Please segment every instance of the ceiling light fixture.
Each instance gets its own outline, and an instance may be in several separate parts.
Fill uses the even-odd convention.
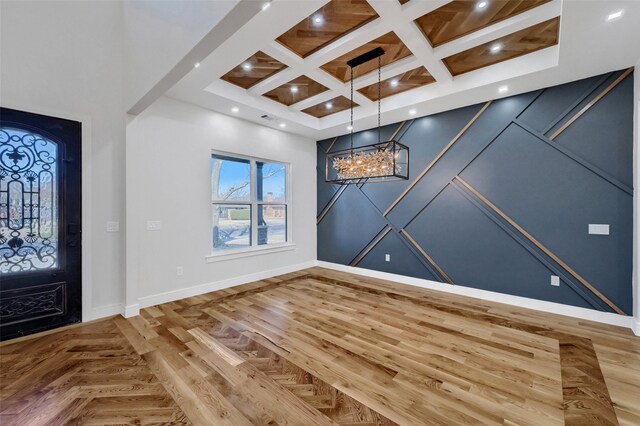
[[[508,86],[504,85],[505,86],[501,86],[498,88],[498,92],[502,94],[503,93],[509,92],[508,91]]]
[[[484,9],[488,5],[488,1],[481,1],[477,3],[476,8],[479,9]]]
[[[497,53],[501,51],[502,49],[502,45],[498,43],[494,44],[490,47],[490,52],[493,53]]]
[[[390,85],[393,87],[397,87],[399,83],[400,82],[396,79],[394,79],[390,81]]]
[[[279,127],[284,128],[286,127],[286,123],[282,122],[284,123],[280,123],[279,126]]]
[[[242,66],[242,68],[246,71],[250,71],[252,69],[252,65],[249,63],[244,63]]]
[[[194,68],[199,68],[200,66],[200,62],[196,62],[194,65]]]
[[[607,18],[607,21],[609,21],[617,19],[621,17],[623,13],[623,10],[619,10],[619,11],[609,14]]]
[[[417,111],[414,109],[410,109],[409,112],[410,115],[412,116],[416,115]]]
[[[326,155],[325,181],[344,185],[355,184],[364,184],[370,182],[382,182],[409,178],[408,172],[409,158],[409,148],[393,140],[381,141],[381,56],[385,54],[384,50],[379,47],[346,62],[350,68],[350,123],[347,128],[350,132],[350,148]],[[353,120],[354,104],[353,100],[354,88],[354,81],[353,68],[375,59],[378,58],[378,143],[358,147],[354,148],[353,127]]]
[[[239,108],[237,107],[232,107],[231,111],[234,113],[238,113],[239,112]]]
[[[333,104],[330,102],[329,102],[325,103],[326,110],[327,109],[331,109],[333,108]]]
[[[317,16],[313,19],[314,23],[318,24],[322,24],[323,22],[323,17],[320,15]]]
[[[291,90],[292,93],[298,93],[298,87],[296,86],[291,86],[290,90]]]

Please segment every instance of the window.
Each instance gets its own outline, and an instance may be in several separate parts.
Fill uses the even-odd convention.
[[[289,240],[288,229],[289,202],[288,185],[289,166],[284,163],[273,162],[253,158],[214,153],[212,157],[212,218],[213,250],[214,254],[221,254],[287,244]]]

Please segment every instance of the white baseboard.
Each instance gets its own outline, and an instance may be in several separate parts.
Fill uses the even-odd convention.
[[[316,260],[288,266],[227,279],[180,289],[139,298],[139,308],[143,308],[195,296],[210,292],[228,288],[281,275],[316,266]]]
[[[495,302],[557,314],[629,328],[633,330],[636,335],[640,335],[640,321],[632,317],[611,313],[539,300],[461,286],[455,286],[434,281],[410,277],[355,267],[348,266],[322,261],[318,261],[316,266],[374,278],[382,279],[423,288]]]
[[[121,313],[123,317],[128,318],[139,315],[140,305],[138,304],[134,304],[130,305],[121,305]]]
[[[119,302],[114,304],[106,305],[98,307],[91,308],[84,312],[83,311],[82,322],[86,322],[123,313],[123,307]]]
[[[305,269],[315,266],[386,280],[428,289],[526,308],[587,320],[629,328],[640,337],[640,319],[632,317],[550,302],[461,286],[453,286],[434,281],[354,267],[321,261],[309,261],[298,264],[189,287],[139,298],[139,303],[126,306],[119,304],[113,304],[91,309],[83,315],[83,322],[89,321],[118,314],[128,318],[139,314],[139,309],[203,294]]]

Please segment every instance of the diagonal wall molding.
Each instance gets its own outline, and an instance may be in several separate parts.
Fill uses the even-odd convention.
[[[625,313],[592,285],[577,272],[558,257],[545,246],[501,210],[494,204],[458,175],[455,179],[458,181],[487,205],[491,209],[505,220],[525,237],[551,258],[585,286],[588,288],[615,311],[620,314],[624,315]]]
[[[528,134],[532,136],[526,143],[536,144],[542,142],[554,150],[535,150],[536,155],[555,159],[566,157],[588,171],[583,174],[578,167],[571,167],[566,170],[549,170],[565,182],[580,182],[583,178],[595,183],[598,179],[608,183],[609,187],[598,184],[599,191],[610,194],[621,191],[630,196],[634,190],[613,176],[607,163],[595,165],[566,147],[564,142],[553,141],[542,132],[546,129],[554,129],[569,116],[575,117],[577,108],[584,114],[586,104],[591,108],[607,96],[621,96],[624,92],[612,90],[632,74],[630,69],[591,78],[580,84],[566,85],[569,89],[550,88],[486,103],[473,112],[473,116],[443,148],[435,154],[431,151],[417,151],[430,153],[428,160],[415,156],[412,150],[411,168],[421,170],[407,186],[389,186],[399,194],[391,197],[369,187],[366,182],[354,186],[376,210],[387,225],[362,247],[350,247],[350,251],[357,254],[350,263],[355,266],[364,262],[371,267],[376,264],[371,255],[380,256],[380,251],[372,250],[389,234],[394,232],[433,276],[452,284],[457,272],[451,266],[456,260],[442,258],[442,253],[438,246],[423,239],[414,226],[408,232],[407,227],[450,187],[454,188],[499,227],[492,231],[488,228],[485,232],[504,232],[526,250],[528,254],[553,274],[559,276],[570,291],[562,293],[568,302],[581,306],[592,306],[595,310],[606,311],[610,310],[625,316],[624,298],[620,297],[620,291],[630,292],[630,281],[608,281],[592,271],[579,272],[586,265],[567,254],[566,246],[557,247],[557,240],[546,235],[534,235],[517,222],[471,184],[460,177],[462,172],[475,176],[487,168],[486,160],[480,161],[485,169],[476,166],[476,160],[489,158],[494,159],[496,155],[508,152],[508,138]],[[446,120],[448,112],[427,118],[417,118],[400,124],[393,137],[413,149],[420,144],[430,144],[429,138],[422,139],[423,130],[439,124],[437,120]],[[608,264],[624,265],[627,251],[624,247],[611,247],[610,244],[624,242],[624,237],[608,240],[596,237],[580,238],[588,242],[587,253],[595,263],[608,256]],[[610,195],[610,199],[624,204],[606,206],[615,216],[588,223],[605,223],[612,220],[623,220],[627,216],[617,213],[629,208],[621,195]],[[626,235],[625,230],[632,225],[624,221],[611,224],[617,235]],[[322,262],[324,250],[343,250],[339,247],[332,247],[328,241],[318,246],[318,257]],[[537,222],[531,222],[532,214],[515,216],[517,221],[527,218],[523,225],[527,227]],[[497,181],[484,182],[483,187],[498,190],[503,183]],[[632,141],[612,140],[612,149],[620,149]],[[409,275],[419,276],[419,264],[409,264]],[[323,150],[330,144],[332,150],[339,138],[320,143]],[[554,294],[546,291],[541,282],[540,291],[545,292],[544,300],[553,300]],[[588,187],[581,185],[572,196],[580,196]],[[601,246],[602,242],[610,248],[605,252],[594,251]],[[554,216],[563,215],[571,214],[571,210],[553,212]],[[618,286],[610,297],[606,296],[610,291],[605,286]],[[561,109],[554,105],[546,106],[548,102],[562,102]],[[335,196],[331,205],[344,202]],[[565,160],[557,160],[555,164],[570,164]],[[383,272],[386,266],[380,259],[379,266]],[[627,272],[617,272],[616,277],[623,277]],[[499,138],[502,142],[493,149],[494,143]],[[592,200],[586,200],[579,205],[588,205]],[[331,224],[341,219],[332,216]],[[570,120],[571,124],[578,122],[578,117]],[[421,160],[428,164],[420,169]],[[348,211],[341,203],[341,212]],[[556,254],[557,250],[561,251],[562,259]],[[569,229],[557,232],[575,232]],[[632,108],[628,104],[619,108]],[[611,260],[614,255],[621,260]],[[578,175],[562,175],[570,172]],[[542,196],[538,189],[536,196]],[[626,124],[616,123],[618,127]],[[518,161],[527,161],[521,157]],[[326,208],[322,213],[329,213]],[[536,270],[537,275],[543,270]],[[527,181],[517,181],[521,184]],[[424,248],[429,248],[429,254]]]
[[[553,141],[563,132],[585,113],[608,93],[612,90],[621,82],[628,76],[633,72],[634,68],[632,67],[628,69],[595,98],[586,105],[577,113],[572,117],[561,127],[555,132],[551,135],[549,139]]]

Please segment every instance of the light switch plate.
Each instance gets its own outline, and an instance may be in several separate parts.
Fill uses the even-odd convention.
[[[610,235],[609,224],[589,224],[589,226],[588,230],[590,235]]]
[[[147,221],[146,225],[146,229],[149,231],[156,231],[161,229],[161,221]]]
[[[386,262],[390,262],[391,256],[390,258],[390,254],[385,254],[385,260]]]
[[[115,221],[108,221],[106,224],[106,232],[112,233],[119,232],[119,222]]]
[[[551,277],[550,284],[553,286],[560,286],[560,280],[559,276],[551,275]]]

